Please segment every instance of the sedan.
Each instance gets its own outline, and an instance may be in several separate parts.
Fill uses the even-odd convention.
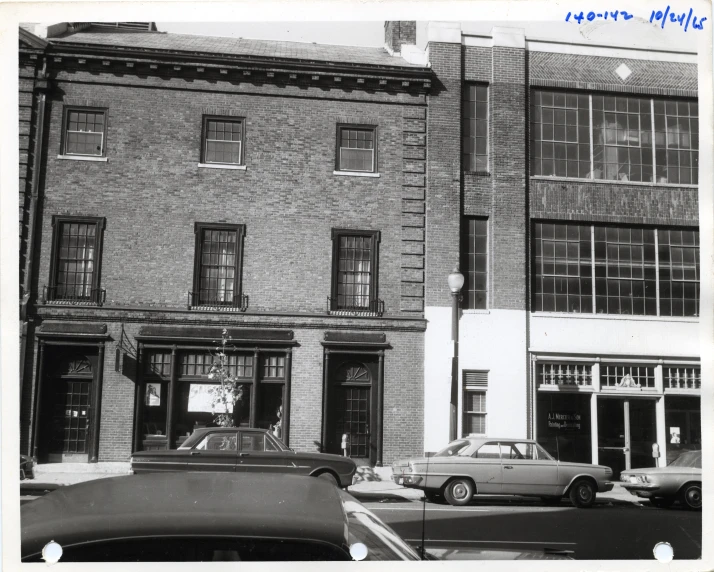
[[[297,452],[289,448],[267,430],[242,428],[216,428],[199,428],[176,450],[150,451],[135,452],[131,459],[131,472],[136,473],[166,471],[270,472],[308,475],[322,478],[342,487],[351,486],[357,465],[348,457],[321,453]]]
[[[42,562],[44,547],[52,540],[62,548],[61,562],[293,561],[316,560],[419,560],[419,555],[389,527],[346,492],[324,481],[303,476],[278,474],[190,473],[132,475],[101,479],[64,487],[21,507],[22,562]]]
[[[692,510],[701,510],[702,504],[702,450],[685,451],[666,467],[629,470],[623,471],[620,476],[622,486],[635,496],[648,499],[651,504],[660,508],[668,507],[678,501],[685,507]]]
[[[428,501],[439,502],[443,497],[450,505],[459,506],[468,504],[475,494],[506,494],[541,497],[544,501],[556,503],[566,495],[576,507],[585,508],[592,506],[598,493],[612,490],[614,483],[609,481],[613,473],[609,467],[597,465],[556,461],[535,441],[523,439],[509,439],[468,437],[454,441],[433,456],[396,462],[393,466],[393,479],[397,484],[423,490]]]

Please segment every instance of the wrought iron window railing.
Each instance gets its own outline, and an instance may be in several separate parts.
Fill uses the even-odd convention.
[[[91,289],[72,286],[44,286],[42,297],[40,303],[63,305],[91,305],[102,306],[106,300],[106,290],[102,288]]]
[[[203,310],[228,311],[238,311],[243,312],[247,310],[249,303],[249,296],[244,294],[236,295],[229,297],[225,297],[211,296],[203,292],[192,292],[188,291],[188,309]]]
[[[353,296],[349,296],[327,297],[327,313],[333,315],[355,315],[381,317],[384,312],[384,301],[380,299],[371,299],[367,296],[362,296],[357,295]]]

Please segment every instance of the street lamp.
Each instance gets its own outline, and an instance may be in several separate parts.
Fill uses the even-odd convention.
[[[453,350],[451,380],[450,415],[450,441],[457,439],[457,416],[458,394],[458,353],[459,327],[459,302],[461,298],[460,292],[464,282],[464,276],[460,273],[458,263],[448,278],[448,283],[452,296],[452,332]]]

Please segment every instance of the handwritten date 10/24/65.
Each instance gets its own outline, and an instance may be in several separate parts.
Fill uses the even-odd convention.
[[[658,10],[652,10],[649,21],[652,23],[659,23],[663,29],[666,23],[678,24],[683,28],[686,33],[690,27],[690,23],[692,29],[702,30],[707,17],[699,18],[695,16],[692,8],[687,12],[678,13],[672,10],[668,5],[664,11]],[[587,13],[581,12],[577,13],[569,12],[565,18],[566,22],[574,22],[580,25],[584,20],[589,22],[599,19],[603,20],[624,21],[632,19],[633,15],[625,11],[603,11],[599,12],[591,11]]]

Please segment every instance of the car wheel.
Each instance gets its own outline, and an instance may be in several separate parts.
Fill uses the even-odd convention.
[[[431,503],[436,504],[444,504],[445,500],[442,494],[438,493],[434,491],[424,491],[424,495],[426,500]]]
[[[546,497],[541,497],[542,502],[548,505],[555,505],[560,504],[561,500],[561,496],[550,496]]]
[[[469,479],[455,479],[446,486],[445,493],[445,497],[448,503],[454,506],[462,506],[468,504],[474,495],[474,485]]]
[[[324,472],[317,475],[318,478],[331,482],[333,485],[338,486],[339,484],[337,480],[333,474],[328,472]]]
[[[687,508],[691,510],[701,510],[702,506],[702,491],[700,483],[692,483],[685,485],[680,493],[680,502]]]
[[[576,481],[571,488],[569,494],[572,504],[579,508],[590,508],[594,503],[596,495],[596,492],[592,483],[588,480],[582,479],[583,480]]]
[[[659,497],[657,498],[650,498],[649,503],[655,507],[660,508],[666,508],[670,507],[673,503],[675,499],[669,498],[665,498]]]

